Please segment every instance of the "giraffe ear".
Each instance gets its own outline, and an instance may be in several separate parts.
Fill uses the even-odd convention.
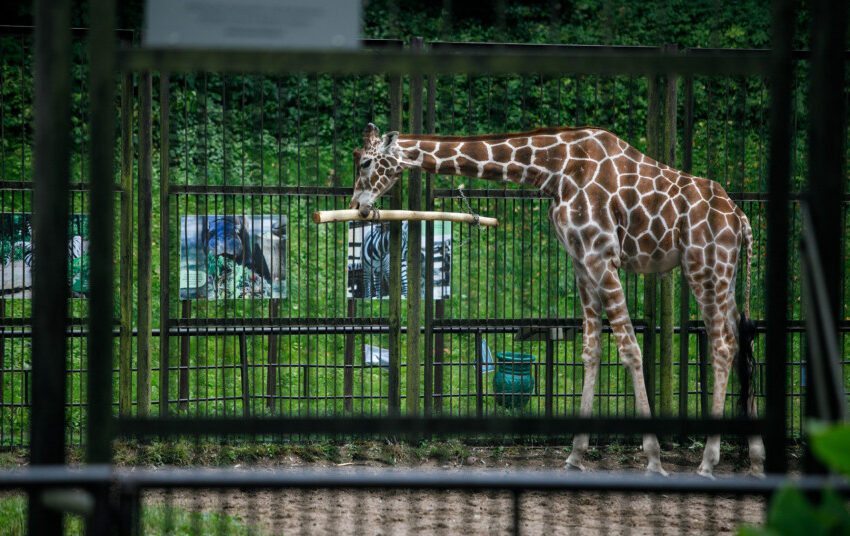
[[[353,153],[354,161],[356,167],[359,167],[360,161],[362,157],[362,150],[360,149],[354,149]]]
[[[374,146],[377,142],[379,138],[379,130],[373,123],[368,123],[364,129],[362,134],[363,138],[363,142],[364,148],[368,148]]]
[[[396,141],[400,133],[396,131],[392,131],[383,135],[382,140],[382,150],[386,151],[390,149],[390,148]]]

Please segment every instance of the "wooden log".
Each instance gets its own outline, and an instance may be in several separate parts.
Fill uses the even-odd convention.
[[[448,221],[475,224],[475,216],[471,214],[433,211],[389,210],[379,210],[366,217],[362,217],[357,210],[346,210],[320,211],[313,212],[312,218],[315,223],[326,223],[357,220],[364,221]],[[483,226],[494,227],[498,225],[498,220],[494,218],[479,216],[479,225]]]

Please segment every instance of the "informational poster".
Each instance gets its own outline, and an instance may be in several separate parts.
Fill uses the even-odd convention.
[[[390,228],[388,224],[384,224],[352,220],[349,224],[348,244],[347,287],[347,297],[358,299],[382,299],[389,297],[389,285],[390,263],[389,240]],[[443,299],[449,297],[451,281],[451,222],[434,222],[434,295],[434,299]],[[401,274],[403,299],[407,298],[408,222],[403,222],[402,227],[402,259]],[[424,275],[426,248],[425,235],[425,222],[420,222],[422,226],[422,237],[420,246],[423,274],[420,287],[424,296]]]
[[[274,49],[278,50],[299,49],[350,49],[360,47],[361,2],[350,0],[147,0],[142,44],[152,47],[233,49]]]
[[[0,213],[0,294],[4,298],[31,298],[32,274],[34,258],[34,246],[31,213]],[[84,214],[70,214],[69,219],[69,226],[67,246],[70,292],[72,297],[85,297],[88,291],[89,265],[88,216]]]
[[[191,299],[285,298],[287,294],[287,217],[282,215],[245,216],[233,215],[189,215],[181,217],[180,236],[180,299]]]

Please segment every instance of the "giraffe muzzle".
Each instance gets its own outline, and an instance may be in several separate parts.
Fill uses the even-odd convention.
[[[372,210],[372,205],[370,204],[359,204],[359,213],[361,217],[365,218],[369,216]]]

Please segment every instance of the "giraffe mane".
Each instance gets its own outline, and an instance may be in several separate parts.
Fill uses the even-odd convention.
[[[460,141],[468,142],[473,141],[496,141],[507,138],[522,137],[528,137],[542,135],[556,135],[565,132],[571,132],[585,130],[597,130],[614,133],[607,129],[593,126],[567,127],[543,127],[526,131],[511,132],[495,134],[474,135],[468,136],[452,136],[421,134],[402,134],[398,138],[408,141],[441,141],[445,142]]]

